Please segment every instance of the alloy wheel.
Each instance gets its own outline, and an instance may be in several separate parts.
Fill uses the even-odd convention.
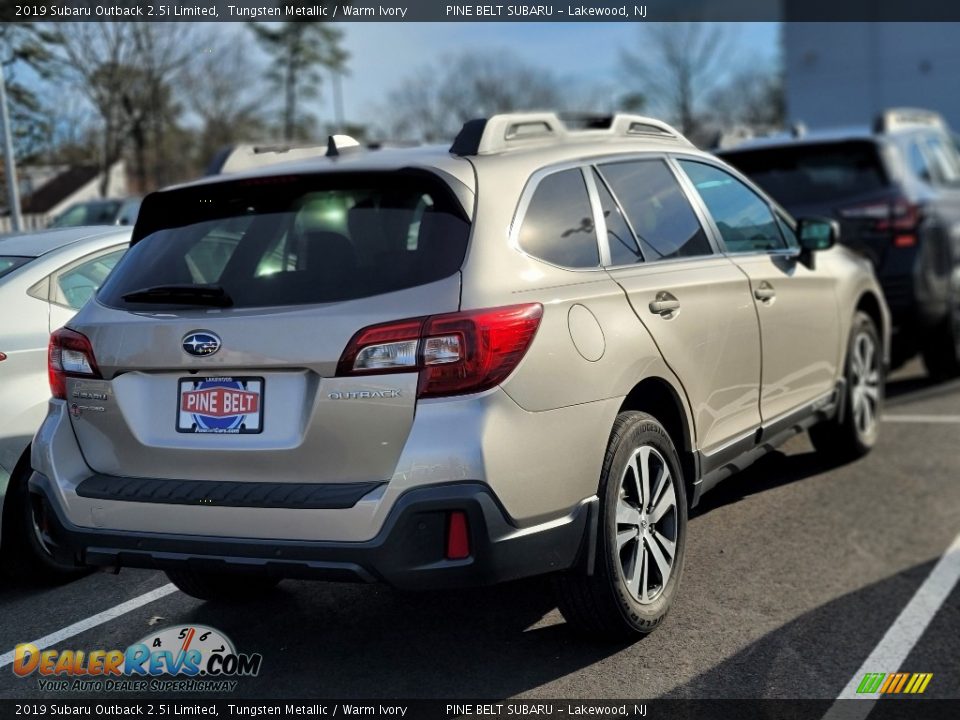
[[[656,601],[663,592],[673,571],[678,537],[677,503],[673,477],[665,458],[652,446],[642,446],[634,451],[621,477],[616,514],[616,539],[620,568],[630,593],[638,603],[647,604]]]
[[[851,359],[851,407],[855,427],[860,437],[868,437],[876,430],[880,408],[881,392],[880,388],[881,378],[879,353],[874,339],[869,333],[861,332],[856,337],[853,345]]]

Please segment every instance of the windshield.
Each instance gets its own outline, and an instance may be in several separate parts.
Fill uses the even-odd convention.
[[[99,201],[80,203],[72,206],[59,216],[51,223],[51,227],[70,227],[88,225],[111,225],[115,223],[122,203],[120,200]]]
[[[864,194],[884,188],[888,183],[875,143],[867,141],[854,141],[841,143],[801,144],[771,148],[724,153],[723,158],[749,177],[786,207],[811,204],[832,203],[845,198]]]
[[[225,301],[236,308],[321,303],[372,296],[437,281],[460,270],[470,228],[449,188],[441,180],[420,172],[335,174],[236,181],[153,194],[144,201],[135,231],[134,245],[99,293],[100,301],[113,307],[177,306]]]
[[[30,261],[32,258],[28,257],[12,256],[0,256],[0,279],[19,267]]]

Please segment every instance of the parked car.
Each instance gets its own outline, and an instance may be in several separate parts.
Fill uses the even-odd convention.
[[[8,236],[0,240],[0,306],[3,310],[3,319],[0,323],[0,488],[0,563],[17,574],[50,580],[70,577],[78,572],[72,564],[57,563],[33,534],[27,487],[30,472],[29,453],[30,441],[42,422],[50,393],[47,375],[47,350],[50,333],[65,324],[93,294],[127,248],[131,229],[101,228],[72,228]]]
[[[713,485],[807,427],[818,449],[850,458],[866,453],[877,442],[889,320],[869,262],[834,244],[835,222],[793,219],[746,179],[660,121],[622,114],[574,132],[552,113],[500,115],[466,124],[452,146],[338,155],[204,180],[147,196],[128,253],[93,301],[51,339],[50,372],[53,400],[33,447],[31,489],[45,541],[56,556],[98,566],[162,568],[184,593],[211,600],[243,600],[289,576],[385,582],[404,588],[464,586],[555,574],[561,611],[570,622],[599,634],[627,637],[652,631],[674,601],[683,565],[688,507]]]
[[[916,110],[891,110],[880,115],[872,129],[822,131],[748,141],[718,154],[756,182],[796,215],[832,216],[841,222],[843,242],[872,260],[893,316],[893,364],[898,365],[920,352],[929,371],[938,378],[960,374],[960,155],[948,128],[938,114]]]
[[[49,227],[54,228],[105,225],[118,225],[131,226],[135,223],[142,199],[138,197],[112,198],[92,200],[73,204],[51,221]]]

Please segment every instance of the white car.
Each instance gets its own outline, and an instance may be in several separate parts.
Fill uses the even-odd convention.
[[[26,481],[29,474],[29,445],[44,417],[50,392],[47,375],[47,348],[50,333],[64,325],[93,294],[129,246],[130,228],[104,227],[73,227],[63,229],[8,236],[0,239],[0,563],[13,574],[44,580],[67,579],[78,570],[58,563],[38,543],[27,505]]]

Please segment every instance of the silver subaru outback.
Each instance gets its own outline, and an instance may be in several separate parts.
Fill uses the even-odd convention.
[[[400,588],[465,587],[551,573],[566,620],[599,636],[647,634],[661,622],[676,596],[684,561],[688,511],[705,491],[795,434],[808,429],[817,450],[853,459],[877,443],[889,332],[888,313],[868,262],[835,245],[837,229],[831,220],[795,220],[741,175],[656,119],[621,115],[568,125],[553,113],[500,115],[467,123],[451,146],[351,152],[332,142],[328,156],[213,178],[151,194],[143,203],[130,250],[92,302],[50,340],[50,410],[33,446],[31,486],[36,528],[54,555],[91,566],[162,568],[182,591],[207,600],[243,599],[288,577],[389,583]]]

